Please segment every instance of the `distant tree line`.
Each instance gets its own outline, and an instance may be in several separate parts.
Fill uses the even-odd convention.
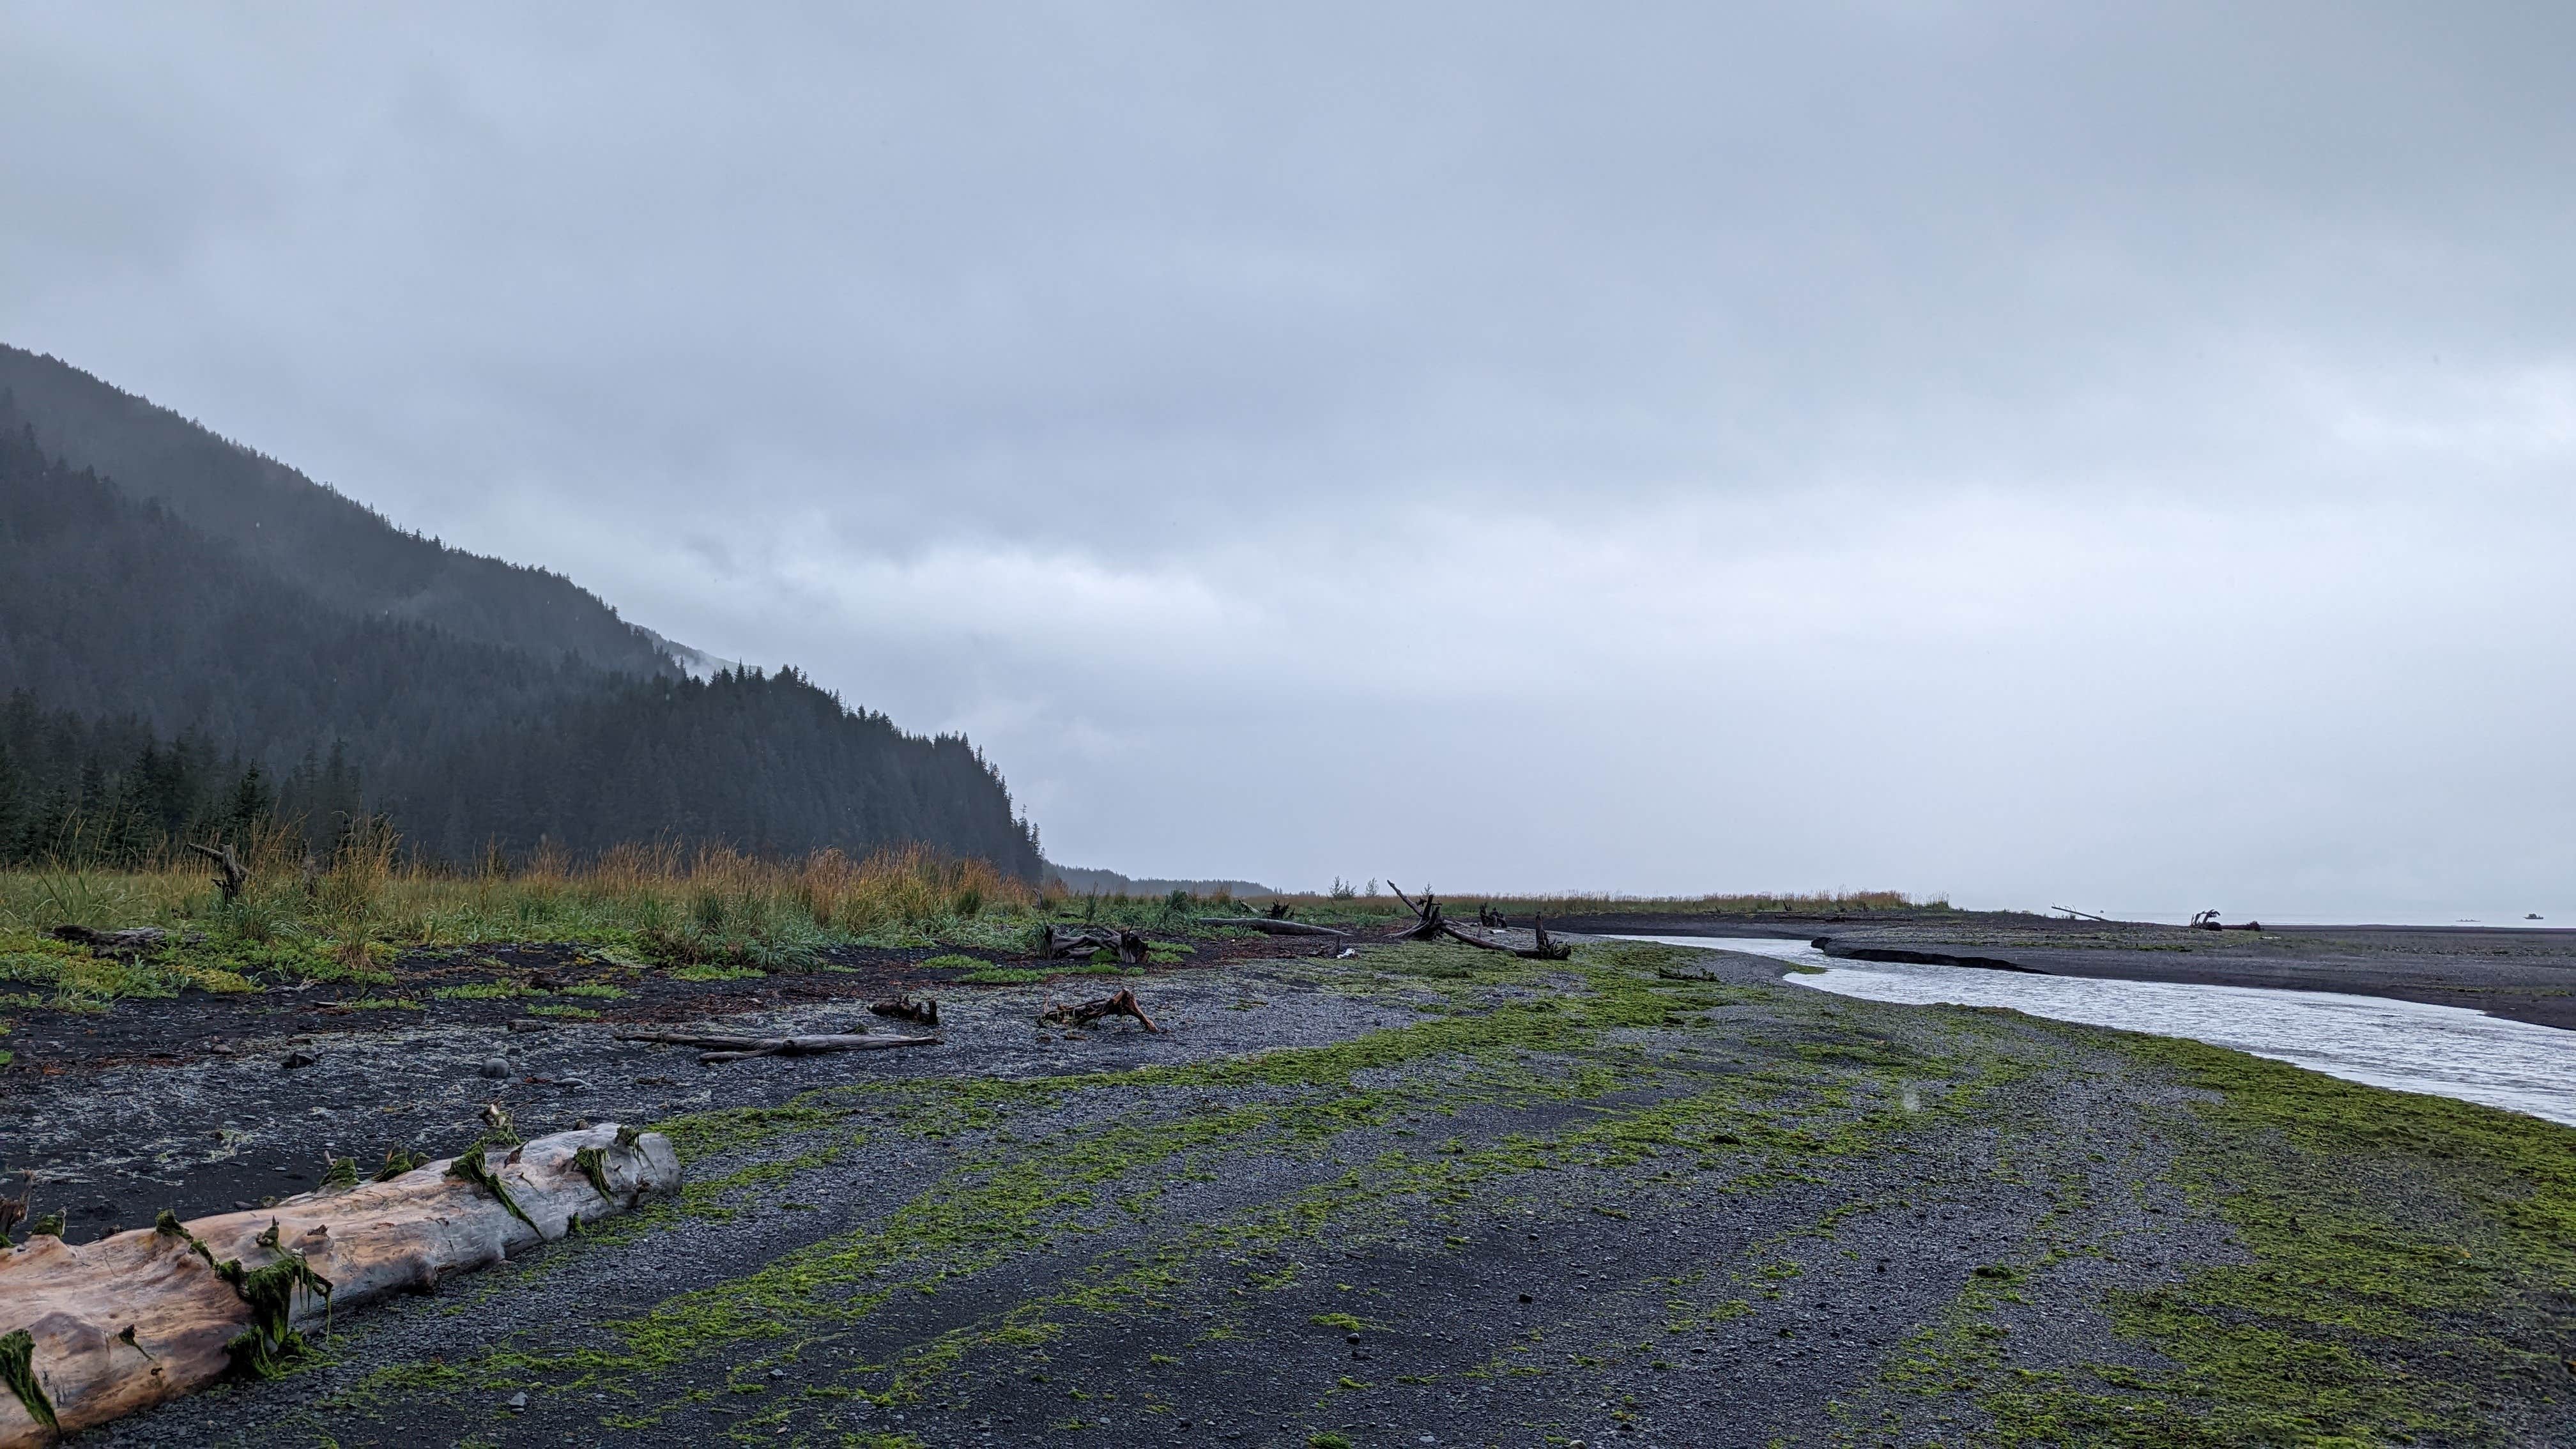
[[[102,858],[138,858],[179,839],[242,830],[254,816],[299,823],[318,850],[350,819],[382,815],[419,851],[458,862],[550,844],[579,855],[638,840],[722,843],[769,855],[922,843],[1035,881],[1042,864],[1035,830],[1020,816],[998,771],[963,737],[907,735],[882,714],[850,709],[795,670],[727,672],[705,681],[600,668],[578,654],[465,639],[436,624],[335,608],[259,552],[236,547],[94,472],[48,455],[30,426],[11,427],[0,397],[0,686],[10,693],[0,752],[0,858],[17,862],[72,850]]]
[[[309,753],[281,777],[191,734],[164,742],[136,719],[97,721],[41,707],[30,692],[19,689],[0,710],[0,865],[21,866],[51,862],[139,864],[170,854],[184,841],[244,843],[264,832],[287,828],[304,834],[307,849],[327,857],[340,833],[367,816],[359,772],[339,746],[322,759]]]

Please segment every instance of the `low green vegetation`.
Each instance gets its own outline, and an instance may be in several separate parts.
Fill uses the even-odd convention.
[[[512,1345],[476,1363],[380,1374],[371,1392],[467,1385],[638,1393],[693,1365],[755,1352],[792,1357],[843,1338],[859,1324],[1025,1253],[1080,1239],[1099,1212],[1156,1215],[1160,1192],[1127,1185],[1207,1176],[1233,1153],[1328,1164],[1351,1135],[1479,1109],[1512,1118],[1582,1105],[1588,1115],[1568,1127],[1372,1154],[1367,1164],[1212,1219],[1179,1224],[1162,1244],[969,1327],[941,1334],[864,1373],[853,1391],[875,1403],[918,1402],[976,1355],[1045,1345],[1078,1316],[1159,1314],[1187,1284],[1327,1233],[1344,1240],[1390,1231],[1410,1202],[1460,1203],[1568,1174],[1606,1182],[1682,1163],[1747,1191],[1942,1118],[1896,1110],[1899,1082],[1966,1069],[1949,1091],[1960,1102],[2005,1077],[1830,1024],[1804,1003],[1769,1050],[1776,1066],[1749,1074],[1667,1061],[1628,1033],[1740,1000],[1746,989],[1658,976],[1681,952],[1646,945],[1587,949],[1573,965],[1528,963],[1452,945],[1372,951],[1344,986],[1366,994],[1402,986],[1446,1010],[1339,1043],[1165,1067],[1027,1079],[892,1081],[813,1092],[791,1107],[704,1114],[667,1124],[693,1170],[691,1190],[661,1215],[723,1214],[737,1193],[766,1190],[797,1162],[822,1163],[860,1136],[890,1132],[959,1146],[957,1165],[889,1217],[799,1251],[721,1287],[683,1294],[579,1347]],[[1076,1128],[1035,1129],[1052,1113],[1104,1098],[1129,1103],[1111,1123],[1075,1110]],[[1493,1000],[1487,987],[1518,991],[1570,969],[1582,986],[1544,999]],[[1793,1047],[1817,1035],[1852,1049],[1819,1068],[1800,1059]],[[1369,1320],[1344,1309],[1312,1321],[1355,1333]],[[1734,1310],[1714,1299],[1695,1314],[1720,1322]],[[658,1410],[626,1410],[629,1428],[658,1421]]]
[[[2246,1260],[2196,1269],[2179,1283],[2113,1293],[2104,1305],[2119,1336],[2152,1346],[2173,1365],[2159,1370],[2102,1364],[1989,1389],[1985,1402],[2010,1442],[2122,1445],[2365,1444],[2434,1438],[2473,1443],[2489,1435],[2499,1392],[2576,1388],[2563,1346],[2576,1320],[2565,1290],[2576,1278],[2576,1133],[2523,1116],[2438,1097],[2375,1091],[2264,1059],[2174,1038],[2124,1037],[2131,1054],[2196,1090],[2162,1127],[2181,1143],[2170,1179],[2187,1201],[2224,1219]]]
[[[2553,1349],[2576,1325],[2560,1291],[2576,1274],[2576,1134],[2502,1113],[2355,1086],[2221,1051],[1990,1012],[1885,1006],[1711,979],[1678,949],[1618,943],[1543,964],[1443,944],[1370,949],[1355,960],[1272,963],[1301,985],[1403,1010],[1399,1021],[1334,1042],[1127,1070],[868,1080],[765,1107],[694,1114],[664,1123],[691,1169],[689,1188],[575,1251],[591,1252],[800,1195],[799,1177],[894,1139],[936,1148],[939,1169],[848,1230],[581,1333],[507,1342],[472,1360],[381,1368],[349,1402],[375,1412],[412,1393],[608,1395],[618,1429],[638,1433],[777,1364],[794,1364],[805,1393],[740,1415],[734,1437],[857,1434],[871,1421],[839,1410],[962,1403],[993,1377],[1044,1376],[1054,1347],[1107,1321],[1166,1345],[1325,1331],[1405,1342],[1408,1298],[1334,1262],[1354,1250],[1459,1255],[1586,1220],[1653,1238],[1723,1202],[1768,1203],[1769,1233],[1726,1259],[1587,1261],[1604,1281],[1650,1274],[1652,1321],[1624,1332],[1560,1314],[1432,1374],[1326,1370],[1313,1401],[1372,1398],[1442,1381],[1548,1382],[1554,1399],[1589,1399],[1586,1374],[1675,1368],[1690,1344],[1809,1293],[1884,1287],[1848,1234],[1979,1182],[2045,1199],[2047,1211],[1956,1264],[1903,1264],[1954,1283],[1955,1298],[1894,1347],[1840,1408],[1851,1442],[2153,1445],[2495,1443],[2494,1404],[2564,1390]],[[2141,1224],[2201,1223],[2213,1246],[2131,1282],[2073,1289],[2066,1275],[2137,1254],[2110,1191],[2136,1191]],[[2066,1133],[2051,1104],[2073,1084],[2123,1081],[2150,1175],[2107,1164],[2096,1135]],[[1014,1299],[971,1292],[1008,1264],[1062,1263]],[[1276,1186],[1208,1201],[1194,1193],[1253,1177]],[[2097,1325],[2067,1337],[2068,1302]],[[1325,1439],[1342,1410],[1294,1432]]]

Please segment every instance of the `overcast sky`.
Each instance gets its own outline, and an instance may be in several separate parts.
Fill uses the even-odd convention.
[[[2576,86],[2576,8],[2351,4],[1586,6],[435,6],[406,21],[350,8],[0,4],[0,334],[154,397],[453,544],[566,572],[642,624],[725,657],[795,665],[915,730],[966,730],[1000,763],[1060,862],[1307,886],[1395,873],[1451,891],[1895,888],[1978,904],[2281,918],[2576,915]]]

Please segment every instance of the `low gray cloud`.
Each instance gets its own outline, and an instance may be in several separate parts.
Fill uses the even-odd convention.
[[[967,728],[1001,762],[1066,861],[1308,884],[1399,870],[1465,886],[1668,890],[1893,885],[1988,903],[2419,916],[2576,906],[2576,768],[2566,755],[2576,432],[2569,16],[2542,7],[2090,7],[1889,3],[1747,9],[1470,7],[454,8],[405,20],[351,10],[13,9],[0,20],[0,331],[186,411],[453,543],[565,570],[651,626],[722,655],[797,664],[916,728]]]

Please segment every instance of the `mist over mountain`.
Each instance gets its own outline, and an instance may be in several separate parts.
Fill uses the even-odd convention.
[[[798,673],[738,670],[625,622],[606,604],[559,576],[461,552],[409,532],[303,475],[51,359],[0,347],[0,693],[0,855],[22,860],[70,849],[132,854],[189,834],[242,829],[263,811],[302,817],[319,840],[362,814],[386,814],[415,846],[451,860],[553,844],[581,854],[633,839],[721,843],[774,854],[919,842],[1035,877],[1038,848],[999,774],[962,736],[910,736],[880,713],[851,709]]]
[[[51,357],[0,344],[0,396],[5,396],[9,431],[32,430],[34,447],[74,467],[96,470],[134,500],[154,502],[207,537],[231,546],[244,564],[290,580],[316,602],[339,613],[428,625],[456,640],[501,645],[539,659],[573,658],[610,671],[679,677],[681,671],[658,636],[624,621],[606,603],[557,574],[460,551],[400,528],[374,511],[289,467]]]

